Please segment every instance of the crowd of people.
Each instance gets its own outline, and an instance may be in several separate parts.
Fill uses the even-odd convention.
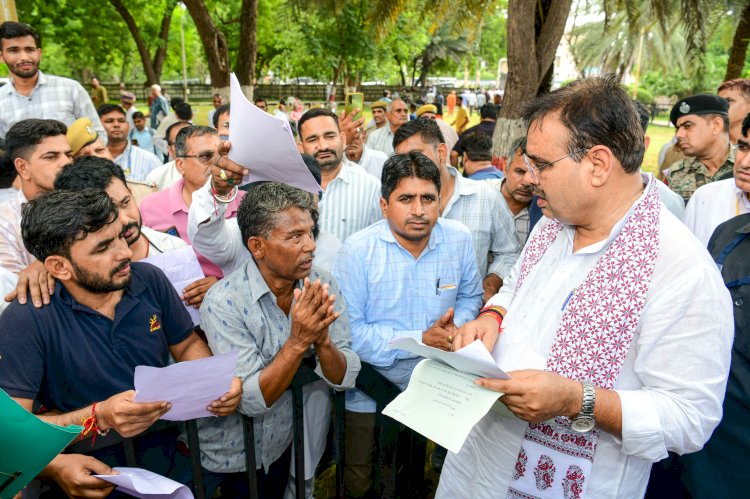
[[[78,440],[93,441],[86,453],[63,452],[47,465],[25,497],[106,497],[115,486],[92,476],[126,464],[121,437],[135,441],[139,466],[195,487],[185,440],[176,427],[150,432],[171,401],[136,402],[133,382],[136,365],[160,367],[235,351],[239,357],[230,389],[206,407],[215,416],[197,421],[205,497],[249,497],[247,471],[255,473],[260,498],[295,497],[291,381],[303,363],[321,379],[304,387],[305,495],[313,498],[315,471],[327,448],[333,390],[346,392],[343,471],[347,497],[378,497],[375,394],[355,384],[364,363],[402,391],[421,357],[388,345],[394,339],[407,336],[439,350],[454,351],[480,340],[511,379],[478,379],[475,383],[496,393],[505,410],[491,410],[473,429],[457,455],[437,446],[429,459],[440,475],[436,498],[729,497],[742,494],[750,484],[740,465],[749,452],[750,348],[746,299],[750,285],[750,80],[728,80],[714,93],[679,99],[669,117],[677,132],[671,148],[683,156],[666,165],[658,178],[641,170],[648,139],[649,112],[609,76],[583,79],[531,101],[523,112],[528,131],[513,142],[509,157],[500,159],[491,154],[499,104],[480,91],[442,96],[430,89],[410,117],[408,102],[388,95],[371,104],[373,123],[325,108],[302,109],[300,101],[282,101],[273,115],[293,123],[298,150],[321,189],[316,195],[278,181],[240,185],[254,165],[229,160],[231,105],[215,94],[208,127],[193,124],[192,106],[153,85],[147,114],[134,109],[135,96],[123,89],[115,105],[96,78],[90,95],[76,81],[40,72],[41,40],[35,29],[21,22],[0,24],[0,54],[12,77],[0,90],[0,131],[5,153],[0,174],[0,288],[0,388],[40,419],[60,425],[86,424]],[[179,290],[149,257],[186,249],[195,251],[203,276]],[[253,417],[254,442],[244,442],[241,414]],[[254,452],[257,470],[246,470],[246,450]],[[442,120],[443,104],[455,115],[453,124]],[[480,112],[480,124],[467,128],[473,110]],[[272,113],[264,99],[254,100],[259,109]]]

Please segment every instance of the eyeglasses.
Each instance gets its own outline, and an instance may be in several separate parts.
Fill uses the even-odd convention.
[[[556,163],[563,160],[584,152],[588,151],[588,148],[580,148],[563,157],[551,162],[544,162],[538,163],[530,159],[524,151],[523,156],[525,164],[532,178],[535,182],[539,182],[539,173],[544,169],[551,167]]]
[[[197,158],[200,163],[205,165],[210,163],[210,161],[215,157],[215,151],[202,151],[197,154],[191,155],[183,155],[178,157],[183,158]]]

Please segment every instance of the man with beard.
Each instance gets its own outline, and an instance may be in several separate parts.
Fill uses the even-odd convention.
[[[95,109],[87,92],[79,83],[70,79],[45,74],[38,69],[42,54],[40,38],[37,32],[27,24],[8,21],[0,24],[0,54],[11,75],[11,81],[0,89],[0,138],[4,138],[9,130],[15,123],[30,118],[59,120],[69,127],[77,118],[88,117],[101,137],[106,135]]]
[[[310,110],[303,114],[298,123],[299,137],[303,153],[313,156],[318,161],[321,171],[323,195],[319,202],[321,230],[332,233],[343,243],[350,235],[381,219],[379,204],[379,196],[380,182],[361,168],[345,165],[343,134],[340,132],[338,116],[330,110],[319,108]]]
[[[728,116],[729,104],[725,99],[711,94],[700,94],[683,99],[674,106],[670,114],[670,120],[676,128],[677,145],[688,158],[677,162],[663,173],[669,187],[683,198],[686,203],[698,187],[717,180],[722,180],[732,176],[735,153],[729,141],[729,120]]]
[[[405,102],[400,99],[395,99],[388,104],[386,115],[388,124],[372,132],[367,139],[367,146],[374,149],[379,150],[389,156],[394,155],[393,140],[394,135],[400,126],[408,122],[408,108]]]
[[[28,119],[16,123],[8,132],[6,139],[7,160],[11,162],[21,180],[21,187],[14,198],[0,204],[0,266],[17,274],[34,261],[33,255],[24,247],[21,235],[21,217],[23,205],[40,194],[53,190],[54,179],[63,166],[70,162],[72,154],[66,135],[66,127],[62,122],[52,120]]]
[[[62,170],[55,180],[54,185],[55,190],[79,191],[85,189],[95,189],[104,190],[118,207],[118,216],[123,229],[123,235],[133,255],[131,260],[138,261],[152,255],[167,252],[184,247],[188,244],[178,237],[143,226],[140,211],[126,183],[122,170],[112,161],[92,156],[79,158]],[[27,292],[31,295],[35,307],[48,304],[54,284],[51,276],[40,262],[34,262],[20,275],[16,293],[6,296],[5,301],[12,301],[18,294],[20,303],[25,303]],[[207,276],[187,286],[182,297],[186,305],[199,307],[206,292],[216,280]]]
[[[131,262],[133,253],[126,243],[115,203],[101,190],[88,189],[80,191],[56,191],[43,195],[25,205],[22,226],[24,244],[57,281],[50,305],[39,309],[14,302],[0,315],[1,388],[28,411],[38,402],[52,412],[38,417],[48,422],[64,426],[85,423],[80,439],[92,438],[91,446],[117,440],[110,428],[123,437],[134,437],[144,432],[172,407],[168,400],[145,403],[134,402],[133,380],[136,366],[166,367],[172,356],[178,363],[212,356],[210,349],[194,332],[191,320],[166,277],[153,266]],[[111,472],[109,466],[126,465],[124,448],[119,445],[91,449],[85,445],[87,455],[61,454],[39,476],[52,478],[68,495],[76,497],[103,497],[112,490],[111,484],[94,478],[90,474]],[[184,481],[189,478],[189,463],[176,449],[178,431],[167,430],[141,436],[135,441],[137,466]],[[228,416],[236,411],[242,391],[240,379],[234,378],[230,390],[207,408],[216,416]],[[47,497],[60,497],[60,489],[54,488]]]

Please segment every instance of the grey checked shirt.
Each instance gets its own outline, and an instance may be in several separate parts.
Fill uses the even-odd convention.
[[[292,441],[292,395],[288,390],[269,409],[259,388],[259,378],[263,369],[271,363],[291,334],[291,319],[277,306],[275,298],[251,257],[243,266],[210,289],[201,306],[201,325],[206,333],[209,344],[215,355],[234,350],[240,351],[235,374],[243,380],[243,393],[239,411],[254,418],[255,453],[257,465],[266,469],[282,455]],[[239,413],[225,418],[207,418],[199,421],[200,444],[203,467],[215,472],[239,472],[245,470],[245,461],[241,420]],[[335,308],[341,315],[329,328],[329,335],[332,342],[345,356],[347,364],[346,375],[339,386],[326,380],[333,389],[341,390],[353,387],[360,368],[360,360],[350,347],[350,328],[346,307],[338,286],[331,274],[314,267],[310,276],[311,281],[318,279],[330,285],[330,293],[337,296]],[[314,371],[325,380],[319,363]]]
[[[490,272],[506,280],[523,247],[523,243],[517,240],[514,220],[502,216],[502,210],[508,211],[507,205],[498,191],[483,181],[476,181],[462,177],[454,167],[448,167],[449,172],[455,177],[456,181],[453,195],[443,212],[442,217],[460,222],[469,228],[472,235],[480,276],[483,280]],[[490,253],[493,261],[488,263]]]
[[[76,119],[83,117],[88,117],[102,140],[106,144],[107,137],[93,104],[86,90],[77,82],[67,78],[44,74],[40,70],[37,85],[29,96],[22,95],[16,91],[13,80],[0,88],[0,137],[4,138],[11,126],[20,121],[31,118],[42,119],[54,119],[62,122],[69,127]]]

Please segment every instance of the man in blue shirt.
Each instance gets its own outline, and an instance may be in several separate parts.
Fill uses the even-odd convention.
[[[422,359],[408,352],[387,347],[392,339],[408,336],[434,347],[449,350],[455,328],[472,319],[482,305],[482,287],[470,231],[458,222],[439,218],[440,190],[440,172],[435,164],[420,152],[394,155],[386,161],[383,172],[381,206],[385,219],[351,236],[342,246],[333,270],[347,303],[352,332],[352,348],[358,355],[401,389],[407,386],[413,368]],[[347,420],[345,481],[349,494],[354,497],[365,496],[372,484],[371,477],[375,403],[361,391],[347,391]]]
[[[193,331],[192,322],[169,281],[158,269],[147,264],[131,263],[132,253],[124,237],[116,205],[104,191],[87,189],[80,191],[54,191],[26,203],[22,225],[24,244],[58,282],[48,306],[36,308],[14,302],[0,315],[0,387],[30,412],[36,401],[55,414],[41,418],[52,423],[65,426],[87,421],[92,429],[80,438],[95,436],[106,442],[108,430],[113,429],[123,437],[138,436],[170,409],[169,401],[139,403],[134,401],[133,381],[135,367],[139,365],[162,367],[168,365],[170,355],[179,362],[212,356],[207,346]],[[125,465],[124,453],[120,445],[91,451],[89,456],[59,455],[40,475],[52,477],[68,495],[99,497],[110,485],[89,475],[106,472],[107,466]],[[139,466],[184,479],[175,447],[176,435],[156,434],[142,436],[137,442]],[[209,410],[217,415],[232,415],[240,401],[241,383],[235,378],[230,391],[212,403]]]
[[[462,162],[465,176],[473,180],[502,179],[504,174],[492,165],[492,141],[491,137],[481,132],[473,132],[463,136],[463,155]]]

